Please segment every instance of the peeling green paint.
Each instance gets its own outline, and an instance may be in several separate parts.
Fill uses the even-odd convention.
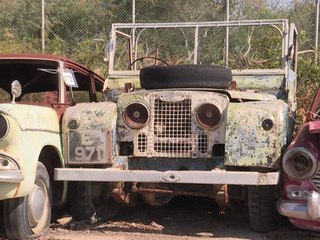
[[[69,163],[68,147],[70,143],[68,137],[69,129],[68,125],[71,120],[76,119],[79,123],[79,127],[72,130],[80,133],[83,131],[90,131],[101,130],[106,132],[110,132],[112,140],[110,144],[106,142],[102,144],[100,144],[112,149],[109,150],[112,151],[112,157],[117,156],[116,147],[116,125],[117,115],[116,104],[112,102],[102,102],[98,103],[80,103],[72,107],[67,108],[64,114],[62,125],[63,136],[64,146],[64,156],[67,162]],[[107,161],[104,158],[103,161]],[[114,161],[114,159],[111,160]]]
[[[277,161],[280,157],[283,149],[286,145],[288,132],[287,125],[289,121],[288,105],[280,100],[274,101],[263,101],[240,103],[229,103],[226,133],[226,165],[239,166],[251,166],[274,167]],[[269,119],[274,123],[270,130],[263,130],[262,123],[265,119]]]

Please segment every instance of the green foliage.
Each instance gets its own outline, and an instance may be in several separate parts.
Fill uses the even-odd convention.
[[[1,24],[0,33],[0,38],[10,35],[16,39],[20,41],[26,38],[38,38],[40,33],[41,25],[41,1],[23,0],[14,0],[16,1],[8,0],[1,0],[0,9],[0,20]]]
[[[40,43],[38,39],[30,38],[24,38],[20,40],[15,39],[11,38],[7,38],[0,40],[0,52],[3,53],[35,53],[39,52],[41,44]]]
[[[137,8],[136,15],[136,19],[138,19],[138,22],[173,22],[204,21],[216,21],[224,19],[225,11],[225,1],[217,0],[219,1],[205,0],[198,1],[190,0],[160,0],[162,1],[154,0],[140,0],[136,2]]]
[[[311,103],[312,98],[320,84],[320,67],[319,63],[315,64],[311,58],[301,57],[300,56],[298,64],[298,80],[297,97],[298,107],[297,116],[298,122],[302,122],[307,114],[308,109]]]
[[[299,36],[299,50],[312,49],[314,45],[315,33],[315,6],[313,1],[304,1],[302,2],[296,1],[295,6],[294,4],[293,8],[289,9],[286,15],[286,16],[290,21],[291,22],[295,23],[300,35]]]
[[[270,8],[268,5],[268,1],[264,0],[245,0],[247,1],[239,0],[234,0],[229,2],[231,2],[231,10],[232,8],[231,17],[233,19],[238,19],[236,20],[245,19],[268,19],[277,18],[277,15],[274,9]]]
[[[107,75],[106,74],[106,63],[101,61],[104,57],[104,42],[93,40],[95,39],[86,39],[88,40],[81,41],[77,46],[75,50],[72,55],[74,60],[75,60],[81,63],[103,76]]]

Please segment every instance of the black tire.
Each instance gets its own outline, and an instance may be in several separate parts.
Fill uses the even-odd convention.
[[[99,187],[93,189],[92,184],[97,184],[99,183],[81,182],[69,182],[68,191],[68,201],[70,212],[70,214],[75,221],[93,220],[94,219],[98,221],[104,221],[113,217],[119,212],[121,208],[121,204],[117,203],[111,197],[106,197],[101,190],[103,188],[97,188]],[[93,195],[92,191],[96,191]]]
[[[222,66],[212,65],[175,65],[171,66],[151,66],[141,69],[140,74],[140,84],[142,88],[147,89],[156,89],[179,88],[208,88],[229,89],[231,85],[232,79],[232,75],[231,70],[227,68]]]
[[[249,214],[250,224],[252,229],[257,232],[269,232],[276,229],[277,225],[277,213],[276,209],[274,193],[275,191],[273,186],[248,186],[248,202]]]
[[[91,196],[91,184],[87,182],[69,182],[68,185],[68,194],[67,199],[70,211],[70,215],[72,216],[73,220],[78,221],[87,220],[94,216],[95,211],[93,203]]]
[[[44,165],[40,162],[38,162],[37,167],[34,187],[27,197],[17,198],[4,200],[4,220],[6,232],[9,239],[24,239],[37,238],[44,235],[49,231],[51,215],[52,197],[49,175]]]

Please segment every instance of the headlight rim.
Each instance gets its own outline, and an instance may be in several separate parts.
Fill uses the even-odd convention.
[[[319,166],[317,158],[303,147],[295,147],[287,151],[283,157],[282,163],[282,167],[285,173],[291,178],[295,180],[301,181],[310,179],[311,180],[316,174],[318,172]],[[311,167],[304,175],[300,176],[295,172],[292,171],[292,167],[291,170],[288,166],[292,161],[296,155],[299,155],[304,157],[311,161],[312,165]]]
[[[133,129],[140,129],[147,125],[150,120],[150,111],[146,104],[142,102],[138,101],[137,102],[133,102],[126,105],[122,114],[122,118],[125,124],[129,127]],[[142,106],[146,111],[146,116],[147,116],[145,121],[143,122],[145,123],[140,123],[140,124],[133,121],[129,118],[127,113],[128,107],[134,105],[134,104],[138,104]],[[130,119],[130,121],[127,120]]]
[[[218,104],[210,102],[203,102],[205,103],[200,103],[195,109],[194,114],[195,112],[195,121],[199,127],[205,130],[212,130],[218,127],[222,120],[222,110],[220,109]],[[211,105],[215,107],[216,109],[214,110],[218,110],[219,114],[219,119],[214,125],[210,126],[206,124],[202,121],[199,118],[199,109],[206,105]]]
[[[10,128],[10,124],[8,119],[4,114],[0,113],[0,119],[1,117],[5,120],[6,124],[6,131],[3,135],[2,137],[0,133],[0,141],[1,141],[8,136]]]

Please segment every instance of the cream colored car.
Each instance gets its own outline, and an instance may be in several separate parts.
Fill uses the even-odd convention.
[[[65,58],[49,55],[27,55],[0,55],[0,92],[1,96],[0,111],[0,200],[4,200],[4,213],[5,227],[8,238],[13,239],[27,239],[41,236],[48,231],[51,217],[51,209],[62,204],[64,200],[65,183],[53,181],[53,168],[58,167],[64,167],[60,129],[60,121],[65,109],[79,101],[97,101],[96,92],[101,90],[103,85],[103,79],[79,64]]]

